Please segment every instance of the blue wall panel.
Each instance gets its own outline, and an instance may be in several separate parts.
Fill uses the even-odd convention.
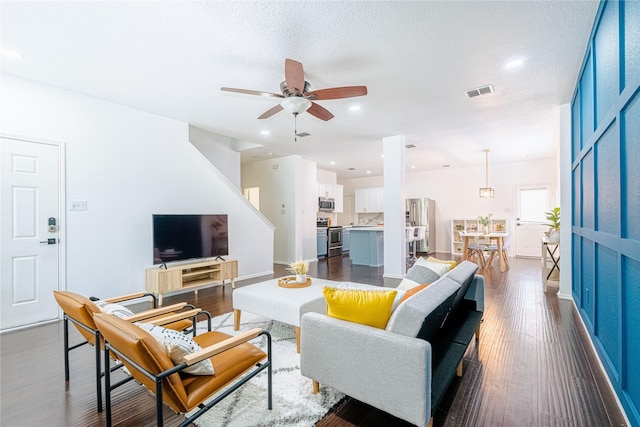
[[[624,56],[623,60],[624,68],[624,87],[629,86],[633,86],[633,82],[637,83],[640,78],[640,2],[636,1],[629,1],[622,4],[625,18],[624,23]]]
[[[585,228],[594,229],[595,225],[595,204],[594,175],[595,171],[593,150],[589,150],[589,151],[582,160],[581,193],[582,202],[581,211],[581,226]]]
[[[577,306],[582,308],[582,293],[580,261],[581,253],[581,237],[576,234],[572,234],[572,265],[573,267],[571,271],[572,281],[572,292]]]
[[[619,37],[618,28],[617,2],[608,2],[605,6],[594,40],[595,54],[596,109],[596,121],[598,125],[602,125],[604,117],[614,105],[619,93],[618,75],[619,73],[618,62],[618,41]]]
[[[622,219],[623,223],[622,232],[622,237],[626,237],[634,240],[640,242],[640,92],[636,92],[635,97],[631,100],[626,109],[622,114],[622,125],[624,137],[621,145],[622,157],[622,177],[623,181],[622,202]]]
[[[587,140],[592,136],[594,129],[594,104],[593,81],[593,77],[591,55],[589,55],[586,62],[581,80],[580,79],[581,109],[581,146],[584,147]]]
[[[602,231],[610,234],[619,235],[620,199],[620,194],[619,187],[620,183],[619,138],[617,130],[617,123],[614,122],[601,137],[596,144],[596,201],[597,213],[595,230]]]
[[[596,290],[596,329],[595,333],[599,338],[600,342],[607,357],[607,367],[615,377],[619,380],[621,364],[620,356],[619,321],[619,301],[620,297],[617,256],[616,252],[601,245],[596,245]]]
[[[623,1],[603,0],[600,5],[572,102],[572,220],[572,294],[607,374],[632,426],[640,427],[640,1]],[[577,136],[580,146],[577,150]]]
[[[592,334],[595,330],[595,323],[594,286],[594,277],[593,272],[594,268],[594,246],[592,241],[582,237],[581,244],[581,254],[580,263],[582,267],[580,280],[581,286],[581,295],[582,309],[587,317],[585,320],[588,328]]]
[[[572,202],[573,206],[577,207],[581,207],[581,169],[579,165],[572,171],[572,182],[573,186],[572,197]],[[578,208],[573,210],[572,221],[572,225],[577,226],[582,226],[581,215],[582,210]]]
[[[640,262],[634,260],[629,258],[623,257],[622,261],[623,269],[623,275],[622,279],[623,287],[624,317],[623,317],[625,328],[625,341],[624,364],[626,368],[626,396],[629,401],[634,402],[640,402],[640,360],[637,358],[640,353],[640,316],[637,315],[640,305]],[[636,420],[640,419],[638,416]]]
[[[573,159],[577,158],[582,147],[581,139],[580,126],[580,102],[576,101],[572,106],[572,154],[571,158]],[[575,96],[579,99],[580,95],[579,93]]]

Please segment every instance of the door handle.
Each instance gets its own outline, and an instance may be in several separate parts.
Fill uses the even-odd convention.
[[[50,238],[44,241],[40,241],[41,244],[45,244],[50,245],[55,244],[57,243],[56,238]]]

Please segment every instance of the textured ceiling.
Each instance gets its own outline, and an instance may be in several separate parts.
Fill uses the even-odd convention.
[[[598,5],[595,1],[556,1],[300,2],[152,1],[19,2],[1,1],[1,47],[17,50],[25,57],[20,61],[2,59],[2,72],[89,95],[189,123],[197,127],[232,137],[240,148],[250,143],[261,146],[242,152],[243,162],[296,153],[318,162],[319,168],[336,171],[339,178],[382,174],[382,137],[405,135],[408,143],[417,146],[407,151],[407,172],[485,164],[482,148],[491,148],[490,163],[553,157],[558,145],[558,106],[570,101]],[[368,96],[318,102],[336,116],[326,123],[308,114],[299,115],[296,130],[312,134],[293,142],[294,117],[284,111],[264,121],[256,118],[277,103],[277,99],[219,91],[224,86],[279,93],[279,84],[284,78],[284,58],[291,58],[303,63],[306,77],[313,89],[366,84]],[[469,99],[466,90],[493,83],[495,93]],[[503,63],[515,57],[524,58],[522,67],[506,70]],[[356,113],[348,109],[355,103],[362,108]]]

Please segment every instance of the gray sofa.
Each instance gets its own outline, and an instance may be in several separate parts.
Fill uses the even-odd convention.
[[[462,358],[473,336],[477,334],[484,309],[484,277],[475,274],[478,268],[476,264],[465,261],[439,279],[398,306],[393,312],[385,330],[329,317],[315,312],[303,315],[301,322],[301,373],[314,381],[314,391],[319,384],[328,386],[418,426],[431,425],[433,412],[440,402],[456,372],[461,375]]]

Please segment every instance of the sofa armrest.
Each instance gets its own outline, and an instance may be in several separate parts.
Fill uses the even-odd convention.
[[[317,313],[306,313],[301,319],[301,374],[305,376],[416,425],[426,425],[431,416],[431,345],[426,341],[359,324],[333,318]]]
[[[484,302],[485,282],[484,277],[480,275],[474,275],[474,276],[465,295],[465,299],[475,301],[477,311],[484,312]]]

